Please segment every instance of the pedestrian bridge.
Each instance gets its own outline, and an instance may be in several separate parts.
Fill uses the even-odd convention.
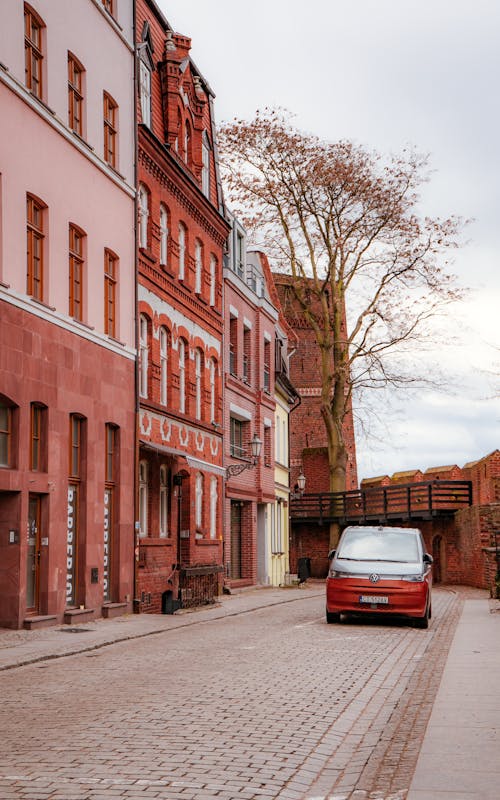
[[[290,502],[290,516],[293,524],[312,521],[319,523],[337,522],[341,524],[358,523],[365,524],[369,523],[378,524],[434,519],[438,517],[451,516],[460,509],[472,505],[472,483],[468,481],[455,481],[435,480],[397,485],[389,485],[336,493],[309,493],[293,497]]]

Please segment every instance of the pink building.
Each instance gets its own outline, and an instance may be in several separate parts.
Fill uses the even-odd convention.
[[[227,475],[225,492],[224,561],[226,568],[226,578],[232,586],[244,586],[266,581],[264,562],[267,541],[270,537],[271,518],[268,510],[275,504],[274,446],[276,401],[275,396],[275,349],[276,327],[279,315],[272,302],[258,254],[246,254],[246,233],[235,218],[228,214],[232,227],[224,273],[225,366],[224,375],[224,452]],[[262,444],[260,456],[253,467],[251,441],[256,436]]]
[[[0,626],[28,627],[114,614],[131,606],[133,595],[135,383],[134,84],[133,1],[36,0],[4,4],[0,29],[0,449]]]

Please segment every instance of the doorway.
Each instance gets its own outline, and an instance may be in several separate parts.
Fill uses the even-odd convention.
[[[29,494],[28,519],[28,541],[26,565],[26,611],[30,614],[37,614],[39,610],[40,568],[41,546],[41,530],[40,526],[41,516],[41,498],[37,495]]]
[[[230,575],[230,579],[239,579],[243,577],[242,572],[242,511],[243,503],[238,501],[231,501],[231,526],[230,530],[231,536],[231,552]]]

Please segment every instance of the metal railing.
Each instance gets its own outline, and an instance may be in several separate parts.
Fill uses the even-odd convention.
[[[468,481],[435,481],[383,486],[338,493],[309,493],[290,501],[290,514],[293,521],[305,520],[351,522],[382,522],[391,520],[430,519],[436,516],[452,514],[460,508],[472,505],[472,484]]]

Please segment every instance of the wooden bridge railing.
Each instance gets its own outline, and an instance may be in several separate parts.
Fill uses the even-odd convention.
[[[320,522],[338,521],[343,522],[380,522],[392,520],[430,519],[436,516],[452,514],[460,508],[472,505],[472,484],[468,481],[452,481],[434,480],[401,485],[390,485],[356,490],[340,493],[308,493],[299,498],[292,499],[290,505],[290,514],[292,521],[313,520]]]

